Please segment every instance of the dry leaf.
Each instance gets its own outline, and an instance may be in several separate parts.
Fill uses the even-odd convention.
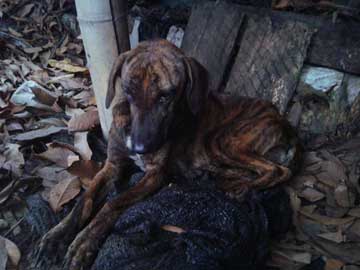
[[[44,88],[37,83],[33,81],[26,81],[18,87],[12,96],[10,100],[13,104],[26,106],[27,107],[32,107],[44,110],[53,111],[54,107],[53,106],[57,99],[57,96]]]
[[[6,125],[8,132],[10,132],[23,131],[24,129],[21,123],[20,123],[16,121],[12,121]]]
[[[181,234],[187,231],[184,230],[184,229],[177,226],[171,225],[165,225],[161,227],[163,230],[179,234]]]
[[[91,160],[92,154],[93,154],[88,144],[87,137],[88,132],[76,132],[74,135],[74,146],[76,150],[81,156],[83,160]]]
[[[356,217],[360,218],[360,208],[354,208],[352,209],[348,212],[348,214],[349,216]]]
[[[73,97],[76,100],[81,104],[84,106],[96,105],[96,101],[94,95],[95,94],[91,91],[81,91],[81,92]]]
[[[89,70],[85,67],[77,66],[76,65],[72,65],[70,60],[66,60],[58,61],[54,59],[50,59],[48,62],[49,65],[55,68],[71,73],[87,72]]]
[[[314,213],[315,209],[316,211],[317,205],[313,204],[315,205],[309,205],[301,207],[301,210],[307,213],[311,213],[310,214]]]
[[[68,124],[68,127],[70,132],[83,131],[87,131],[99,125],[100,123],[98,112],[97,110],[93,110],[83,113],[83,114],[72,117]]]
[[[26,132],[17,135],[12,138],[16,141],[24,142],[25,141],[29,141],[46,137],[66,130],[68,128],[62,127],[56,127],[52,126],[50,127],[44,128]]]
[[[321,200],[325,197],[325,194],[322,193],[312,188],[306,188],[298,195],[301,197],[302,197],[311,202],[315,202]]]
[[[334,162],[330,161],[323,161],[325,162],[321,162],[321,172],[316,175],[317,179],[320,181],[324,184],[335,188],[337,185],[346,182],[347,178],[346,172],[344,171],[344,167]]]
[[[49,91],[48,91],[43,88],[34,88],[32,90],[36,97],[36,99],[40,101],[41,103],[49,106],[53,106],[56,101],[57,101],[58,97],[54,94]]]
[[[71,108],[68,106],[67,105],[65,111],[66,115],[73,117],[78,116],[84,113],[84,110],[83,110],[79,108]]]
[[[355,218],[354,217],[340,218],[333,218],[317,214],[313,213],[308,213],[301,210],[298,212],[305,216],[322,224],[327,225],[343,225],[351,222],[355,220]]]
[[[335,190],[335,199],[339,206],[346,208],[353,207],[355,204],[356,195],[352,192],[350,191],[346,185],[339,185]]]
[[[102,164],[94,161],[92,160],[81,160],[72,164],[72,166],[67,169],[71,174],[78,176],[81,178],[92,178],[101,170],[102,166]]]
[[[66,170],[61,167],[54,165],[53,166],[49,166],[40,168],[35,171],[35,175],[43,179],[42,184],[44,188],[44,189],[41,193],[41,195],[44,200],[49,201],[49,194],[51,189],[61,181],[64,179],[68,179],[74,176],[71,174]]]
[[[285,250],[279,251],[281,250],[275,250],[274,253],[284,257],[290,260],[300,263],[306,264],[310,264],[312,255],[310,253],[306,252],[298,252],[289,250]]]
[[[11,34],[16,37],[20,37],[19,38],[23,37],[23,35],[17,31],[10,27],[8,29],[10,34]]]
[[[340,261],[341,260],[332,259],[328,259],[326,260],[325,269],[323,270],[339,270],[344,266],[344,262]]]
[[[2,167],[12,172],[16,177],[20,177],[22,174],[22,168],[25,163],[24,157],[22,153],[19,150],[20,146],[21,145],[8,143],[5,147],[5,150],[3,154],[5,157],[5,162],[4,162]]]
[[[23,18],[30,14],[33,9],[35,5],[34,3],[30,3],[32,4],[28,4],[23,7],[20,11],[19,13],[19,17],[22,17]]]
[[[71,166],[74,162],[80,160],[79,156],[69,149],[58,144],[50,143],[51,144],[47,144],[48,149],[44,152],[36,155],[37,156],[48,160],[53,162],[58,165],[64,168],[67,168]]]
[[[343,235],[341,230],[339,230],[336,232],[324,233],[318,234],[318,236],[331,241],[336,243],[340,243],[345,241],[345,236]]]
[[[71,167],[70,166],[67,170],[73,175],[80,177],[80,180],[84,188],[88,188],[91,183],[91,181],[96,174],[101,170],[102,166],[101,164],[96,162],[92,160],[79,160],[81,161],[74,162]]]
[[[11,241],[1,236],[0,237],[0,247],[3,246],[4,246],[6,251],[7,251],[7,255],[8,261],[9,261],[11,266],[17,268],[18,265],[20,261],[21,255],[20,251],[16,245]],[[1,266],[4,263],[0,263]]]
[[[59,83],[63,88],[68,90],[73,89],[82,89],[87,87],[82,83],[82,82],[80,78],[76,78],[75,79],[74,74],[64,74],[66,75],[62,75],[52,78],[46,83],[48,84]]]
[[[352,264],[359,264],[360,262],[360,245],[358,242],[352,243],[344,243],[336,244],[338,243],[333,243],[327,240],[318,238],[318,239],[311,244],[315,245],[318,250],[322,252],[322,254],[326,254],[330,257],[335,257],[341,260],[345,263]]]
[[[74,176],[73,177],[65,179],[61,181],[51,189],[49,196],[49,203],[54,212],[59,212],[57,211],[61,210],[62,206],[74,198],[79,194],[81,187],[80,181],[79,181],[78,177]]]
[[[15,181],[11,181],[10,183],[3,188],[0,192],[0,204],[4,203],[9,197],[12,194],[15,183]]]
[[[41,47],[28,47],[30,48],[26,48],[22,49],[25,50],[23,51],[29,54],[38,53],[42,51],[44,49]]]

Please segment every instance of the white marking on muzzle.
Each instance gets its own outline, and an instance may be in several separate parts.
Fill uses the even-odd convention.
[[[130,150],[132,150],[132,141],[130,136],[127,136],[126,139],[126,147]]]

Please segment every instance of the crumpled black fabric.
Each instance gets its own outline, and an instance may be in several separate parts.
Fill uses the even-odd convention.
[[[138,270],[147,269],[197,270],[244,269],[248,270],[265,269],[265,263],[269,253],[268,237],[274,237],[279,234],[286,232],[291,224],[292,213],[288,195],[281,188],[277,188],[261,192],[250,192],[241,203],[216,190],[214,183],[206,176],[197,176],[189,182],[197,184],[191,185],[187,180],[183,182],[177,178],[176,184],[163,188],[156,194],[126,210],[119,218],[113,230],[101,248],[91,270]],[[38,195],[27,200],[30,210],[26,217],[26,221],[33,229],[32,235],[40,237],[59,221],[68,211],[56,216],[52,212],[49,206]],[[165,225],[174,225],[186,231],[182,234],[166,231],[161,228]],[[143,174],[139,174],[130,180],[130,186],[136,184]],[[121,193],[129,187],[118,188],[108,199]]]
[[[253,192],[248,195],[242,203],[230,198],[220,191],[196,187],[188,188],[173,185],[163,189],[157,194],[125,211],[119,219],[113,231],[101,249],[91,270],[144,270],[152,269],[163,270],[167,269],[180,270],[191,269],[195,270],[245,269],[249,270],[264,269],[269,250],[268,240],[269,236],[286,231],[289,227],[291,219],[291,212],[288,198],[285,192],[278,189],[257,194]],[[163,230],[163,225],[172,225],[182,228],[186,231],[180,234]]]

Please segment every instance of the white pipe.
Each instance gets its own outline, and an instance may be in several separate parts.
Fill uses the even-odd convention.
[[[119,51],[114,26],[114,20],[112,16],[110,0],[77,0],[75,1],[78,19],[87,59],[88,66],[89,68],[96,100],[98,108],[102,131],[105,137],[107,138],[112,119],[111,110],[107,110],[105,107],[105,101],[108,77],[114,60],[118,55]]]

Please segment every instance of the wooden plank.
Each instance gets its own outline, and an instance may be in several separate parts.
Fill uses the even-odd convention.
[[[307,63],[337,69],[349,73],[360,74],[360,23],[356,28],[348,27],[344,24],[339,25],[329,25],[329,26],[320,28],[315,35],[310,47],[306,61]]]
[[[240,11],[240,7],[224,3],[207,2],[202,4],[194,6],[188,23],[184,38],[182,47],[186,54],[195,58],[209,71],[210,77],[209,86],[212,91],[217,91],[222,83],[223,77],[233,53],[237,38],[244,16]]]
[[[310,41],[313,32],[305,24],[293,21],[275,22],[269,17],[252,16],[247,21],[241,41],[239,51],[236,57],[235,62],[231,70],[227,84],[224,92],[231,95],[255,97],[259,97],[273,102],[278,108],[281,113],[285,112],[288,104],[294,93]]]
[[[305,62],[310,64],[322,66],[339,70],[347,73],[360,74],[360,23],[352,20],[345,21],[338,18],[335,24],[333,23],[331,18],[325,18],[317,16],[313,16],[296,13],[288,12],[272,11],[268,9],[262,9],[245,6],[241,6],[242,12],[248,15],[259,17],[269,16],[274,20],[279,20],[286,21],[290,20],[304,23],[316,31],[312,39]]]

